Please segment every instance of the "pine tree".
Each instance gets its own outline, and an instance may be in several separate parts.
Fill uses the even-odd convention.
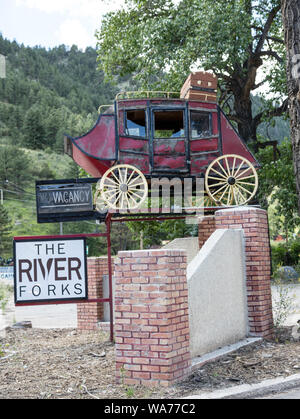
[[[27,112],[25,118],[24,124],[25,144],[30,148],[37,149],[42,149],[45,145],[45,133],[44,120],[43,116],[42,111],[37,105],[33,105]]]

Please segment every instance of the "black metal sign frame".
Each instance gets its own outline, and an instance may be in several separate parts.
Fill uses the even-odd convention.
[[[40,223],[49,223],[75,221],[92,220],[90,219],[99,220],[105,219],[106,214],[102,214],[94,210],[93,201],[92,185],[98,182],[99,178],[84,178],[80,179],[43,180],[39,181],[36,181],[36,200],[37,222]]]

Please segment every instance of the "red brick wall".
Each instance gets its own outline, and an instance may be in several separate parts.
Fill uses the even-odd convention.
[[[205,216],[199,219],[199,227],[198,231],[199,233],[198,235],[199,239],[199,249],[200,249],[213,232],[216,230],[215,223],[215,217],[216,216],[213,215],[209,216]]]
[[[238,228],[244,230],[245,238],[245,243],[246,265],[248,314],[250,331],[252,335],[268,338],[273,338],[273,327],[272,304],[270,276],[271,278],[271,271],[270,248],[268,230],[268,220],[266,211],[258,208],[248,207],[243,208],[222,210],[216,211],[215,218],[216,228]]]
[[[88,281],[88,295],[89,299],[99,298],[103,298],[103,275],[108,275],[108,268],[107,257],[91,257],[87,259]],[[98,322],[102,320],[103,316],[103,303],[81,303],[77,305],[77,328],[83,330],[92,330],[97,328]]]
[[[119,252],[115,267],[115,331],[116,353],[116,375],[118,380],[127,384],[142,384],[148,386],[158,385],[167,386],[182,378],[188,373],[190,361],[189,340],[188,295],[186,273],[186,256],[185,251],[167,250],[127,251]]]

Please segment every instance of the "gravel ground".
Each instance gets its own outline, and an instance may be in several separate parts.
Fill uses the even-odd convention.
[[[113,399],[141,399],[145,398],[168,399],[184,397],[201,392],[209,391],[240,384],[250,384],[271,378],[284,377],[300,372],[300,342],[293,340],[290,327],[285,327],[277,331],[276,339],[271,342],[263,341],[225,356],[214,362],[208,363],[192,373],[186,380],[168,389],[162,388],[151,389],[138,386],[129,386],[115,383],[114,350],[114,345],[110,342],[107,334],[99,331],[81,332],[75,329],[43,329],[29,328],[19,329],[11,327],[7,329],[5,337],[0,338],[0,399]]]

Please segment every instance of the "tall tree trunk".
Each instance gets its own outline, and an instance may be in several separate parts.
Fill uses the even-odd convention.
[[[258,68],[262,65],[262,61],[257,59],[255,62],[252,53],[245,64],[247,71],[242,68],[237,68],[235,72],[236,76],[229,84],[229,88],[232,92],[234,97],[234,117],[231,118],[236,121],[239,133],[246,143],[250,142],[257,143],[257,124],[252,112],[252,107],[251,92],[255,85],[256,76]]]
[[[298,210],[300,215],[300,0],[282,0],[282,13],[287,55],[287,76],[288,90],[289,110],[290,120],[291,138],[293,149],[293,159],[297,190],[298,194]]]
[[[246,98],[239,96],[235,96],[234,109],[235,113],[237,117],[238,131],[239,133],[246,143],[251,142],[256,143],[257,139],[257,127],[253,125],[252,104],[251,99],[250,95]]]

